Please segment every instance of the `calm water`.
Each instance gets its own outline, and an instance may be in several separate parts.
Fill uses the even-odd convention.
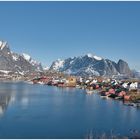
[[[43,85],[33,85],[22,83],[0,83],[0,138],[86,138],[86,135],[91,131],[95,132],[98,134],[105,132],[108,133],[112,130],[123,135],[128,135],[131,129],[135,129],[140,130],[139,119],[140,121],[140,109],[123,105],[121,101],[110,100],[101,99],[99,95],[95,94],[91,95],[86,95],[84,90],[67,88],[63,88],[51,87]]]

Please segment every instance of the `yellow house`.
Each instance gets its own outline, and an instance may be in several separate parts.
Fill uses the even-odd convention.
[[[76,85],[76,78],[73,76],[71,76],[67,78],[67,82],[68,80],[67,85],[69,87],[75,87]]]

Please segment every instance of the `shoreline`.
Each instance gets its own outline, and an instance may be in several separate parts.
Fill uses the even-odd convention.
[[[93,89],[93,86],[91,90],[88,86],[85,85],[87,84],[83,85],[78,85],[78,84],[77,82],[75,86],[65,86],[51,85],[44,83],[40,82],[42,83],[35,83],[31,80],[0,80],[0,83],[23,83],[35,85],[44,85],[56,87],[61,88],[71,88],[80,89],[85,91],[85,94],[89,94],[89,95],[93,94],[97,94],[95,93],[99,94],[99,95],[102,99],[106,99],[110,98],[115,100],[119,100],[123,102],[125,104],[123,105],[131,106],[139,108],[140,106],[140,99],[134,100],[125,100],[125,96],[122,96],[122,97],[115,94],[117,93],[110,93],[108,97],[108,95],[105,94],[109,92],[103,91],[103,90],[105,87],[104,85],[104,88],[103,87],[99,87],[97,88],[96,86],[99,86],[99,82],[98,85],[97,83],[93,85],[96,85]],[[132,96],[131,94],[129,95],[127,91],[126,94],[128,96]],[[106,86],[107,89],[109,87],[111,90],[111,86]],[[115,88],[114,91],[115,92]],[[139,90],[138,88],[137,90]]]

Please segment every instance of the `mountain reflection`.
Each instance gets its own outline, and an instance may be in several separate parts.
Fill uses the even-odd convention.
[[[8,107],[9,104],[14,102],[15,101],[15,97],[16,89],[15,84],[7,83],[0,83],[0,118],[2,116]]]
[[[32,96],[36,96],[34,95],[37,91],[38,92],[38,87],[35,88],[37,88],[35,91],[34,88],[30,87],[30,85],[26,84],[25,84],[22,82],[15,83],[13,82],[14,83],[8,82],[4,83],[0,82],[0,117],[2,116],[8,107],[12,106],[16,103],[20,104],[22,107],[24,109],[28,107],[29,100],[33,99],[32,98]]]
[[[7,108],[10,100],[11,98],[10,94],[8,94],[0,93],[0,116],[2,116],[4,112]]]

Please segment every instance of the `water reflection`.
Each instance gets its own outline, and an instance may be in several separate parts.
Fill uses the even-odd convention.
[[[28,102],[28,98],[27,95],[29,92],[29,90],[28,86],[22,83],[0,83],[0,116],[3,116],[4,113],[8,107],[8,106],[13,105],[16,101],[17,103],[17,100],[21,102],[21,103],[24,107],[27,106]]]
[[[140,130],[139,121],[140,110],[132,107],[124,106],[122,102],[109,99],[109,100],[102,99],[96,94],[91,95],[83,94],[86,92],[83,90],[71,88],[61,88],[38,85],[30,85],[23,83],[0,83],[0,115],[4,117],[0,117],[0,138],[85,138],[87,131],[92,130],[96,131],[97,133],[102,132],[108,132],[113,129],[117,132],[124,134],[127,134],[129,129],[136,129]]]
[[[7,108],[11,98],[10,94],[8,94],[0,93],[0,116],[2,116]]]

